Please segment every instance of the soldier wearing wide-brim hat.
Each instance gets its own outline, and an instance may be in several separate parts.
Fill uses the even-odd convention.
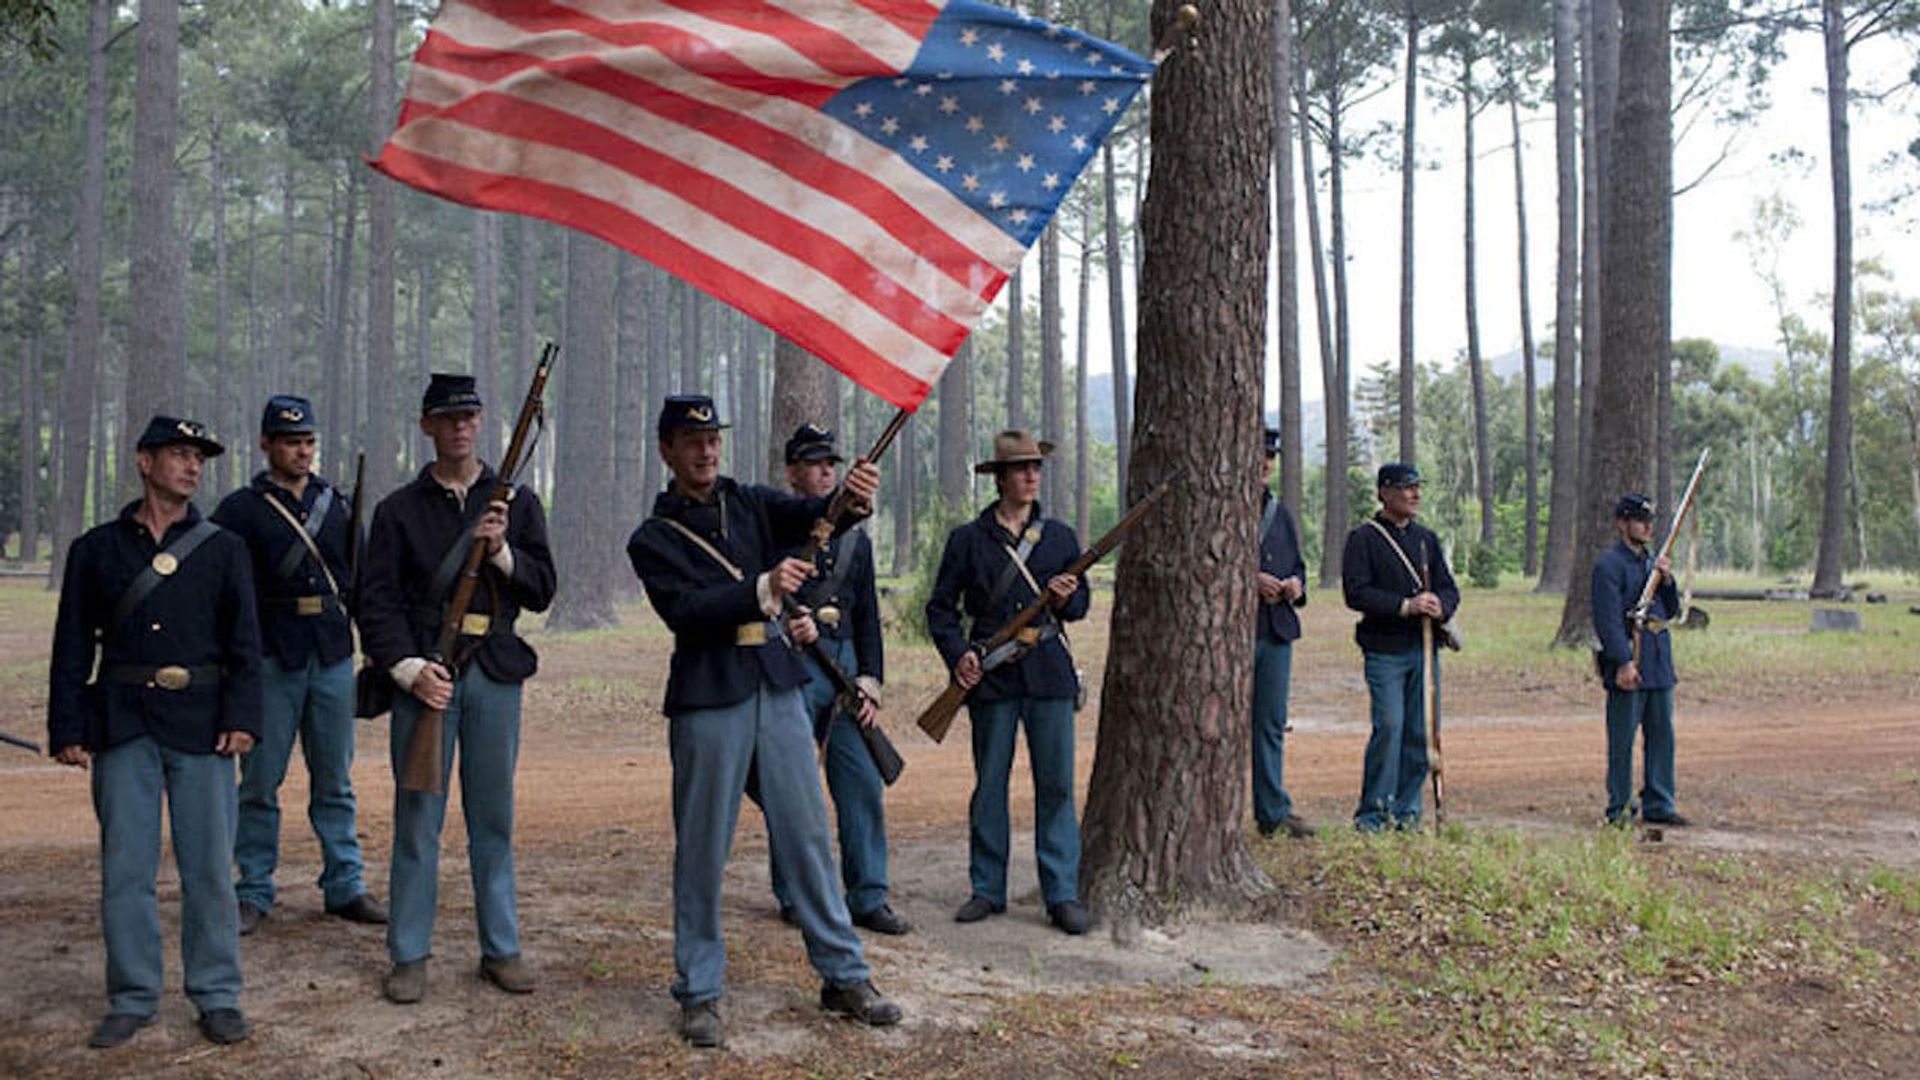
[[[1650,549],[1656,509],[1652,498],[1632,491],[1621,496],[1613,509],[1618,540],[1596,559],[1591,578],[1592,616],[1599,645],[1596,660],[1607,693],[1606,720],[1608,746],[1606,819],[1613,824],[1630,824],[1635,814],[1632,786],[1632,764],[1635,733],[1644,733],[1643,783],[1637,808],[1642,822],[1675,826],[1690,824],[1675,806],[1673,691],[1677,681],[1666,622],[1679,614],[1680,602],[1669,559]],[[1632,615],[1650,575],[1659,575],[1645,623],[1640,627],[1637,657],[1634,649]]]
[[[242,984],[236,907],[230,876],[236,814],[233,758],[248,751],[260,735],[260,647],[249,555],[242,540],[203,517],[192,503],[205,459],[225,451],[197,421],[155,415],[136,444],[143,496],[72,542],[66,563],[49,672],[48,724],[50,752],[62,764],[91,769],[94,804],[101,834],[101,921],[106,944],[109,1011],[89,1040],[94,1048],[118,1047],[154,1020],[164,980],[161,930],[155,892],[164,796],[181,891],[181,952],[188,995],[199,1009],[201,1030],[212,1042],[237,1043],[250,1033],[237,1001]]]
[[[326,912],[353,922],[383,924],[387,916],[365,886],[351,769],[354,752],[353,645],[348,607],[350,593],[351,497],[313,470],[318,449],[317,420],[310,400],[282,393],[269,398],[261,413],[258,442],[268,466],[220,503],[212,519],[245,540],[251,554],[265,655],[262,666],[265,699],[262,741],[242,759],[235,864],[242,936],[255,932],[275,904],[281,818],[278,795],[297,737],[309,776],[308,815],[324,859],[319,883]]]
[[[1301,636],[1301,624],[1296,609],[1306,605],[1305,567],[1300,548],[1298,526],[1291,509],[1274,495],[1266,482],[1277,467],[1280,448],[1280,430],[1268,427],[1264,432],[1262,463],[1262,515],[1258,540],[1259,568],[1255,576],[1259,602],[1256,613],[1251,766],[1253,807],[1258,834],[1267,838],[1284,829],[1292,839],[1311,837],[1316,831],[1294,812],[1291,796],[1284,786],[1284,749],[1288,723],[1292,642]]]
[[[809,677],[803,691],[833,805],[840,855],[840,879],[854,926],[893,936],[909,932],[910,925],[891,909],[883,779],[863,741],[861,728],[874,723],[885,674],[883,641],[871,541],[864,530],[857,526],[833,537],[815,559],[818,572],[795,597],[813,615],[822,649],[843,672],[854,678],[867,696],[856,713],[843,707],[832,680],[809,654],[801,657]],[[805,422],[787,439],[783,452],[789,488],[796,495],[809,498],[830,496],[836,486],[841,458],[833,431]],[[771,886],[785,918],[796,918],[791,892],[776,861],[772,860]],[[757,785],[748,792],[758,801]]]
[[[1066,523],[1044,517],[1037,500],[1042,464],[1054,447],[1023,430],[1006,430],[995,436],[993,456],[974,465],[976,472],[993,474],[999,497],[973,520],[951,531],[925,611],[930,634],[957,683],[967,689],[976,785],[970,804],[970,895],[954,916],[961,923],[976,922],[1006,910],[1010,827],[1007,799],[1017,729],[1024,721],[1035,780],[1035,843],[1044,903],[1050,922],[1068,934],[1084,934],[1091,920],[1078,895],[1079,832],[1074,805],[1074,710],[1080,682],[1062,627],[1085,616],[1091,599],[1085,580],[1065,572],[1081,552],[1076,534]],[[979,646],[1043,592],[1050,600],[1049,612],[1007,648],[983,655]]]
[[[901,1011],[874,988],[862,945],[834,877],[831,842],[802,689],[809,677],[797,648],[817,638],[818,628],[810,616],[782,622],[783,598],[799,591],[814,574],[811,564],[781,554],[803,544],[831,499],[790,495],[764,486],[739,484],[719,472],[724,424],[713,402],[703,394],[666,397],[657,422],[659,451],[673,478],[629,540],[627,554],[654,607],[675,637],[664,703],[674,772],[674,978],[670,991],[681,1009],[680,1034],[697,1048],[721,1043],[726,948],[721,933],[721,886],[741,798],[753,772],[767,820],[771,854],[790,892],[794,920],[805,938],[809,959],[823,981],[821,1005],[875,1026],[897,1023]],[[879,469],[863,461],[849,471],[845,486],[864,503],[878,490]]]
[[[1432,677],[1438,701],[1439,668],[1427,673],[1421,619],[1444,622],[1455,613],[1461,599],[1437,535],[1415,520],[1421,504],[1423,478],[1412,464],[1393,462],[1380,466],[1375,483],[1381,510],[1349,533],[1342,556],[1343,590],[1347,607],[1362,613],[1354,634],[1363,654],[1363,672],[1369,690],[1371,731],[1364,758],[1362,792],[1353,818],[1361,831],[1417,828],[1422,814],[1422,790],[1429,768],[1423,678]],[[1422,582],[1423,567],[1431,584]]]
[[[484,979],[510,994],[534,990],[535,974],[521,957],[513,841],[514,776],[519,744],[522,684],[537,671],[537,656],[515,629],[521,611],[545,611],[554,597],[557,581],[542,504],[530,487],[518,486],[509,501],[493,500],[500,482],[492,466],[476,456],[484,406],[470,375],[434,373],[422,397],[419,427],[434,443],[435,459],[413,480],[382,500],[374,513],[363,565],[359,619],[363,651],[397,686],[389,736],[395,777],[424,708],[444,709],[443,770],[458,762]],[[440,842],[448,796],[396,787],[387,944],[391,968],[382,986],[388,999],[403,1005],[424,997],[437,903]],[[477,586],[460,630],[456,656],[437,657],[442,618],[474,541],[484,545]]]

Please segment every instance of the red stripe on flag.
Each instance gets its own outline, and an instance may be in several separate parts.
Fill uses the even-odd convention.
[[[475,170],[419,154],[389,143],[372,165],[395,180],[473,207],[521,213],[584,231],[646,259],[767,324],[897,407],[915,410],[932,389],[929,383],[911,376],[842,330],[835,321],[706,253],[619,206],[555,184]],[[948,357],[957,349],[964,332],[941,348]]]
[[[858,44],[835,31],[770,5],[738,0],[661,0],[681,10],[752,33],[763,34],[778,38],[828,71],[854,78],[896,74],[900,69],[876,57]]]
[[[931,25],[940,17],[941,9],[931,4],[885,0],[853,0],[853,2],[879,16],[916,39],[924,39]]]
[[[930,346],[941,350],[965,337],[966,328],[921,300],[918,294],[893,281],[837,238],[776,209],[720,178],[667,156],[611,130],[558,109],[489,91],[465,99],[440,113],[441,118],[487,132],[554,147],[593,158],[675,196],[818,271],[868,303],[878,313]]]
[[[694,99],[600,61],[542,62],[520,54],[492,53],[482,58],[479,50],[462,49],[458,57],[443,49],[430,56],[423,46],[417,63],[490,84],[517,70],[540,66],[548,75],[597,90],[702,133],[761,160],[805,185],[850,206],[966,289],[976,280],[986,260],[916,209],[888,185],[755,118]]]

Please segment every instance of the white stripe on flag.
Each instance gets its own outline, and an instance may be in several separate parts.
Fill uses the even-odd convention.
[[[878,16],[872,10],[850,0],[764,0],[767,4],[835,31],[870,52],[898,70],[908,69],[921,46],[921,41]],[[929,0],[937,6],[944,6],[943,0]]]
[[[923,382],[934,382],[949,358],[869,308],[864,301],[805,262],[799,261],[670,193],[588,156],[429,116],[415,121],[396,131],[391,141],[397,146],[473,170],[558,185],[617,206],[700,248],[706,253],[837,324],[902,371]]]

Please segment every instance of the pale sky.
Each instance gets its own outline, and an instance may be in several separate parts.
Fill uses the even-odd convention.
[[[1781,264],[1790,298],[1817,325],[1824,321],[1812,307],[1816,295],[1830,289],[1832,226],[1821,55],[1817,35],[1799,34],[1773,75],[1769,111],[1738,135],[1731,154],[1705,181],[1675,201],[1673,326],[1676,337],[1709,337],[1726,345],[1771,348],[1776,316],[1748,249],[1735,235],[1750,223],[1755,202],[1778,190],[1797,211],[1802,223]],[[1428,100],[1418,123],[1421,158],[1440,167],[1422,171],[1416,180],[1416,355],[1423,361],[1453,358],[1465,349],[1461,140],[1459,109]],[[1353,372],[1358,377],[1377,361],[1398,357],[1399,181],[1397,170],[1364,159],[1346,173]],[[1889,266],[1898,289],[1920,293],[1920,254],[1915,244],[1920,205],[1877,214],[1867,206],[1920,172],[1908,157],[1892,172],[1883,162],[1920,134],[1920,113],[1911,94],[1891,105],[1855,105],[1851,127],[1857,259],[1878,258]],[[1492,358],[1520,346],[1510,122],[1503,106],[1483,111],[1477,123],[1478,307],[1483,353]],[[1555,207],[1552,113],[1546,109],[1523,115],[1532,302],[1537,346],[1550,343],[1553,311]],[[1887,86],[1903,78],[1913,59],[1881,39],[1854,50],[1855,89]],[[1724,148],[1728,132],[1702,125],[1676,150],[1675,183],[1688,183]],[[1309,264],[1299,266],[1305,399],[1321,398]],[[1350,126],[1355,130],[1398,119],[1401,96],[1396,88],[1371,100]],[[1090,369],[1109,370],[1103,288],[1095,283]],[[1028,264],[1029,297],[1037,295],[1038,266]],[[1063,244],[1070,276],[1077,250]],[[1299,201],[1301,244],[1305,244],[1304,200]],[[1130,343],[1138,311],[1128,310]],[[1795,151],[1804,157],[1783,163],[1782,154]]]

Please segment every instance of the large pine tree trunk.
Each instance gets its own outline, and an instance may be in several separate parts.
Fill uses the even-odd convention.
[[[703,329],[704,295],[700,290],[676,279],[680,300],[680,392],[685,393],[702,393],[718,397],[718,388],[707,384],[703,370]]]
[[[212,241],[214,252],[214,296],[215,318],[213,355],[210,359],[210,390],[214,408],[207,421],[231,438],[240,438],[242,432],[225,424],[226,419],[235,413],[233,388],[227,374],[230,313],[228,272],[229,260],[226,224],[226,166],[221,115],[215,110],[209,124],[209,192],[212,210]],[[222,490],[234,485],[223,472],[218,476],[217,489]],[[229,461],[228,466],[238,476],[243,474],[236,463]],[[333,453],[337,444],[330,443],[323,449]]]
[[[1524,143],[1522,138],[1516,81],[1510,68],[1505,82],[1513,141],[1518,275],[1523,367],[1523,437],[1525,441],[1524,550],[1524,573],[1531,576],[1538,571],[1538,458],[1536,352],[1532,318],[1527,213],[1524,180]]]
[[[973,406],[969,374],[973,348],[970,336],[962,345],[944,372],[939,383],[938,398],[940,418],[938,452],[940,497],[948,511],[960,511],[970,504],[970,418]]]
[[[20,512],[19,516],[20,544],[16,556],[22,563],[32,563],[38,559],[39,525],[39,472],[41,461],[41,403],[40,399],[42,322],[41,280],[43,271],[40,253],[41,243],[31,223],[36,220],[34,202],[29,198],[24,203],[23,218],[29,223],[22,242],[19,283],[17,287],[20,348],[18,373],[19,411],[18,442]]]
[[[1111,142],[1102,148],[1103,176],[1102,185],[1105,274],[1108,288],[1108,296],[1111,372],[1116,448],[1116,491],[1127,491],[1127,474],[1132,441],[1131,422],[1132,399],[1128,361],[1124,275],[1125,265],[1118,208],[1116,171],[1113,148]]]
[[[1278,334],[1279,424],[1281,431],[1282,497],[1299,514],[1304,493],[1303,467],[1300,332],[1297,268],[1298,264],[1295,188],[1292,88],[1294,63],[1294,38],[1291,0],[1274,0],[1273,27],[1274,53],[1273,105],[1274,141],[1274,173],[1278,294],[1277,307]]]
[[[613,467],[614,306],[617,249],[579,231],[569,231],[564,298],[567,309],[564,359],[556,368],[560,399],[552,527],[556,571],[562,584],[548,621],[550,629],[577,630],[609,626],[618,622],[612,606],[613,590],[604,586],[619,570],[612,509]]]
[[[1478,540],[1483,547],[1494,543],[1494,525],[1490,425],[1486,383],[1477,316],[1477,263],[1475,187],[1476,171],[1474,124],[1478,103],[1473,82],[1473,61],[1470,55],[1464,62],[1460,87],[1463,119],[1464,155],[1463,191],[1464,203],[1463,247],[1464,257],[1463,291],[1469,372],[1473,402],[1476,489],[1480,516]]]
[[[1404,16],[1406,38],[1401,160],[1401,245],[1399,323],[1398,412],[1399,461],[1415,463],[1417,409],[1415,367],[1415,228],[1416,120],[1418,113],[1418,65],[1420,24],[1417,0],[1407,0]]]
[[[1589,567],[1611,540],[1614,489],[1641,485],[1649,475],[1656,428],[1656,368],[1669,356],[1671,336],[1672,156],[1670,98],[1670,0],[1622,0],[1617,103],[1608,180],[1604,266],[1605,335],[1593,448],[1595,482],[1585,485],[1579,567]],[[1557,641],[1564,645],[1584,644],[1593,638],[1590,574],[1576,573],[1569,587]]]
[[[1071,462],[1065,459],[1072,446],[1065,432],[1060,247],[1058,223],[1055,219],[1043,232],[1040,240],[1041,254],[1040,313],[1041,317],[1042,415],[1039,435],[1058,445],[1053,461],[1043,472],[1042,505],[1056,517],[1065,517],[1065,482]]]
[[[612,523],[616,529],[629,527],[651,512],[653,491],[646,487],[645,459],[655,457],[654,412],[648,401],[646,351],[649,332],[643,283],[643,262],[633,255],[622,253],[618,261],[616,352],[616,393],[614,466],[617,501]]]
[[[1351,309],[1347,280],[1344,204],[1344,146],[1342,132],[1344,103],[1336,92],[1329,104],[1327,147],[1329,155],[1329,201],[1334,330],[1334,368],[1327,382],[1327,426],[1326,514],[1323,526],[1321,585],[1328,588],[1341,579],[1345,535],[1352,524],[1348,484],[1349,446],[1350,323]]]
[[[74,217],[75,235],[72,278],[75,297],[69,362],[61,380],[63,422],[61,468],[54,495],[54,540],[49,587],[57,587],[63,576],[68,545],[86,528],[89,451],[100,453],[104,449],[93,436],[102,338],[101,290],[105,183],[106,113],[106,48],[114,9],[112,0],[92,0],[89,16],[85,134]]]
[[[1174,913],[1239,902],[1270,887],[1245,848],[1242,826],[1251,691],[1253,575],[1256,562],[1261,373],[1265,316],[1272,84],[1261,54],[1270,44],[1270,0],[1225,0],[1209,8],[1194,49],[1181,51],[1157,73],[1152,115],[1154,162],[1142,223],[1145,248],[1140,292],[1157,300],[1141,311],[1137,434],[1129,498],[1138,498],[1154,482],[1180,472],[1174,491],[1139,526],[1121,552],[1099,734],[1085,818],[1081,890],[1123,941]],[[1175,4],[1160,0],[1153,11],[1156,30],[1169,23]]]
[[[1006,289],[1008,318],[1007,349],[1006,428],[1025,429],[1028,421],[1025,403],[1025,353],[1023,303],[1023,275],[1017,266],[1010,276]]]
[[[174,192],[178,113],[179,0],[141,0],[139,7],[138,54],[130,203],[132,255],[127,289],[135,300],[122,415],[123,445],[132,446],[150,414],[181,415],[186,402],[182,342],[183,295],[179,261],[175,252]],[[121,494],[131,497],[140,491],[138,471],[129,468],[122,472]]]
[[[500,461],[504,427],[512,423],[511,408],[502,408],[515,392],[513,388],[501,388],[498,377],[498,243],[499,221],[495,214],[475,210],[472,223],[473,267],[471,368],[476,380],[476,388],[483,402],[498,402],[480,433],[479,451],[484,461]]]
[[[839,389],[829,367],[786,338],[778,337],[774,348],[775,370],[769,421],[768,467],[770,475],[780,478],[779,486],[784,487],[784,446],[788,437],[802,424],[811,423],[826,427],[835,422],[831,419],[835,411],[833,400]],[[846,432],[837,432],[845,456],[852,457],[864,452],[865,446],[853,449]]]
[[[524,395],[526,375],[534,358],[539,274],[539,239],[536,220],[525,216],[518,218],[517,243],[514,271],[514,332],[512,353],[501,367],[502,380],[511,387],[510,394]]]
[[[894,504],[890,509],[893,521],[893,547],[891,570],[896,577],[911,574],[913,570],[916,513],[915,508],[919,457],[916,447],[916,426],[910,419],[896,435],[899,453],[891,459],[889,472],[894,476]],[[856,454],[865,451],[864,445]]]
[[[386,492],[398,485],[400,452],[405,436],[398,425],[413,412],[398,404],[419,388],[402,385],[395,370],[395,267],[396,189],[393,181],[378,173],[369,178],[369,261],[365,360],[367,417],[367,479],[372,491]],[[394,0],[373,0],[372,70],[369,91],[371,153],[376,153],[390,132],[395,108],[394,57]]]
[[[1077,532],[1084,538],[1090,529],[1090,494],[1091,480],[1089,460],[1091,441],[1088,425],[1088,371],[1092,234],[1091,221],[1083,218],[1083,232],[1080,238],[1079,283],[1076,335],[1073,460],[1074,478],[1074,521]]]
[[[1331,387],[1334,368],[1330,307],[1326,274],[1326,263],[1318,201],[1318,180],[1313,151],[1314,138],[1304,85],[1296,66],[1296,95],[1299,105],[1299,137],[1308,225],[1309,255],[1314,293],[1318,349],[1323,379],[1323,407],[1331,417]],[[1337,572],[1330,574],[1327,563],[1323,557],[1318,584],[1325,589],[1339,580]],[[1323,556],[1326,552],[1324,539],[1334,531],[1323,524]],[[1344,544],[1344,534],[1337,541]],[[1323,462],[1331,459],[1323,455]]]
[[[1577,155],[1577,87],[1576,58],[1579,0],[1554,0],[1553,46],[1556,174],[1556,255],[1553,420],[1548,528],[1536,592],[1544,593],[1565,592],[1571,573],[1579,455],[1579,427],[1575,394],[1579,343],[1577,338],[1580,200]]]
[[[1821,9],[1825,64],[1831,189],[1834,223],[1830,385],[1821,522],[1812,593],[1816,596],[1833,596],[1841,586],[1846,553],[1849,464],[1851,449],[1851,353],[1853,256],[1848,99],[1849,69],[1847,30],[1843,0],[1822,0]]]

